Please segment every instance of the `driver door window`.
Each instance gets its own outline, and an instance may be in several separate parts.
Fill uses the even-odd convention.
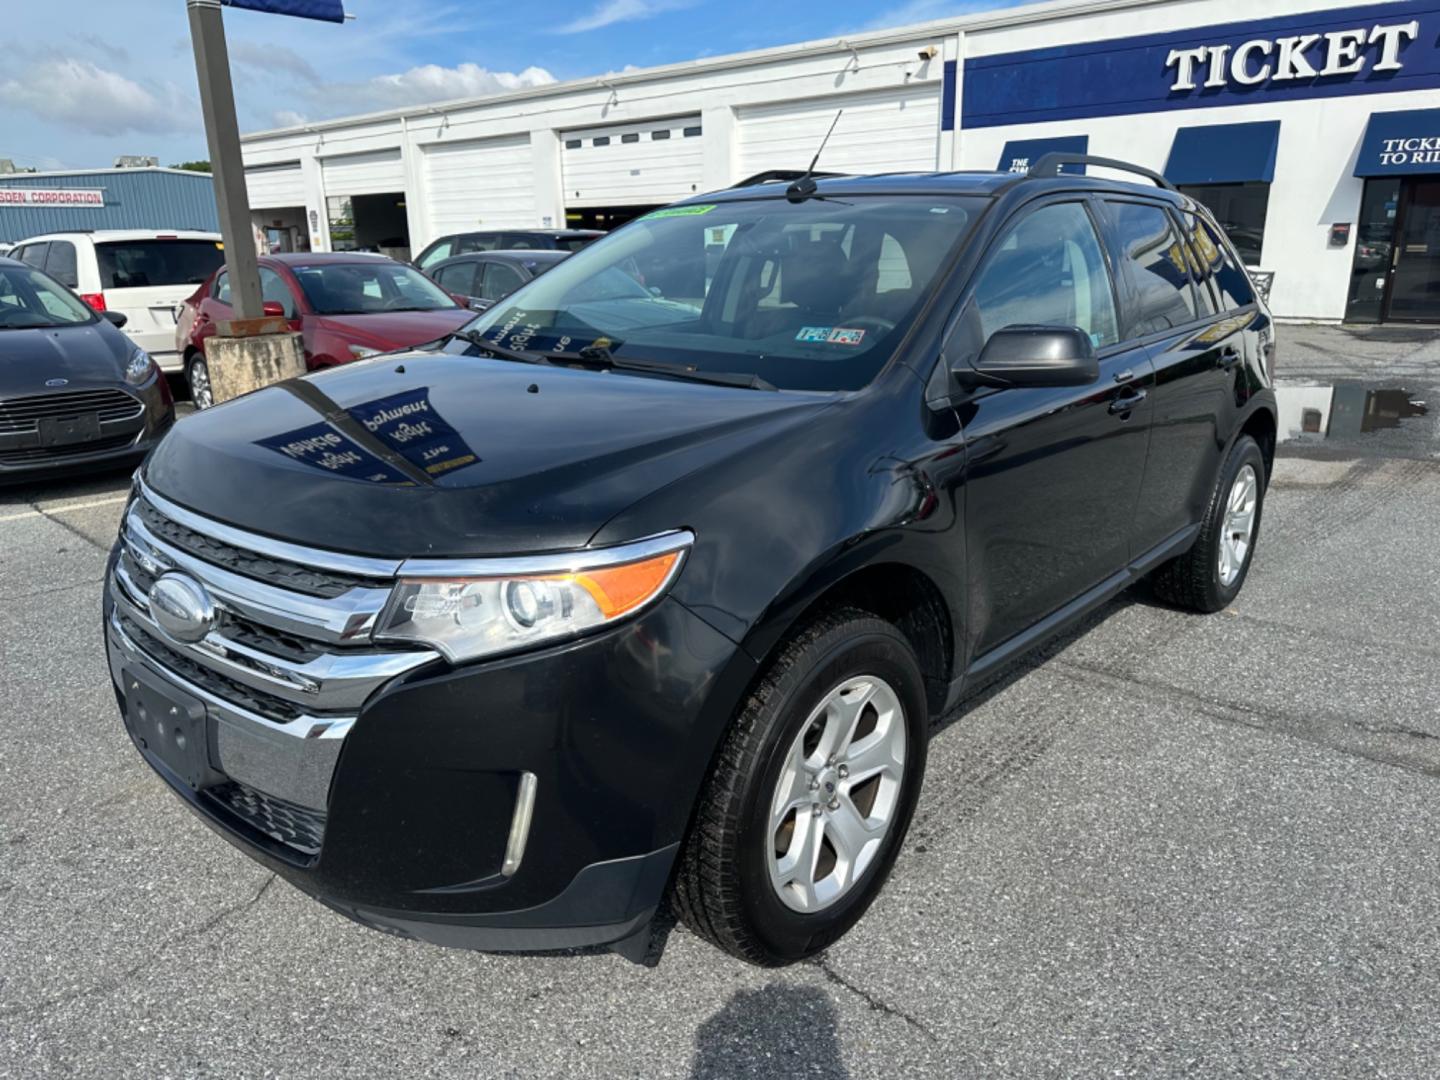
[[[974,289],[973,300],[980,324],[982,344],[997,330],[1018,325],[1076,327],[1088,334],[1096,350],[1119,341],[1114,291],[1093,222],[1084,206],[1079,202],[1052,204],[1031,212],[1014,225],[995,248]]]

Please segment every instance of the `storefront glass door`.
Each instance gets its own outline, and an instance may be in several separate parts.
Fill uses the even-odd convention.
[[[1386,318],[1407,321],[1440,321],[1440,177],[1415,177],[1404,180],[1396,240],[1396,248]]]

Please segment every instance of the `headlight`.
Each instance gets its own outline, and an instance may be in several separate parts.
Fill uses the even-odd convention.
[[[362,359],[382,355],[384,350],[364,346],[356,344],[349,345],[349,351],[353,359]]]
[[[640,611],[658,599],[674,579],[694,538],[683,530],[612,548],[525,559],[425,560],[407,562],[377,628],[375,639],[430,644],[454,663],[512,651],[540,643],[568,638],[614,622]]]
[[[142,385],[149,381],[156,367],[152,358],[143,349],[136,347],[131,354],[127,363],[124,374],[125,380],[132,385]]]

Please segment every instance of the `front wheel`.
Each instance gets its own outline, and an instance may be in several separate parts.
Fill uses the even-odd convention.
[[[212,387],[206,359],[203,354],[196,353],[189,361],[186,372],[191,401],[197,410],[207,409],[214,404]]]
[[[769,967],[794,962],[824,949],[852,927],[879,893],[902,844],[919,794],[926,755],[928,716],[920,669],[911,645],[892,625],[853,608],[823,617],[789,642],[750,694],[723,745],[696,814],[674,889],[678,912],[699,935],[741,959]]]
[[[1233,601],[1243,585],[1251,563],[1259,533],[1266,483],[1265,460],[1255,440],[1244,434],[1236,442],[1223,462],[1199,535],[1190,551],[1161,566],[1152,576],[1152,588],[1157,597],[1176,606],[1202,613],[1212,613],[1223,609]]]

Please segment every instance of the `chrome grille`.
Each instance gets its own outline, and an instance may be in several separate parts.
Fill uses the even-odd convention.
[[[375,645],[370,633],[389,596],[398,564],[305,549],[238,530],[176,506],[142,486],[122,520],[121,552],[110,577],[112,668],[137,663],[152,667],[207,705],[213,724],[212,764],[235,783],[235,790],[214,788],[207,793],[259,830],[305,853],[318,846],[330,779],[342,740],[369,697],[394,678],[440,658],[435,651]],[[148,594],[157,577],[179,571],[200,583],[212,599],[217,617],[203,640],[186,644],[168,636],[151,615]]]
[[[40,420],[71,417],[88,413],[96,414],[101,423],[114,423],[139,418],[144,412],[144,403],[124,390],[106,388],[102,389],[69,391],[0,400],[0,434],[36,432]]]

